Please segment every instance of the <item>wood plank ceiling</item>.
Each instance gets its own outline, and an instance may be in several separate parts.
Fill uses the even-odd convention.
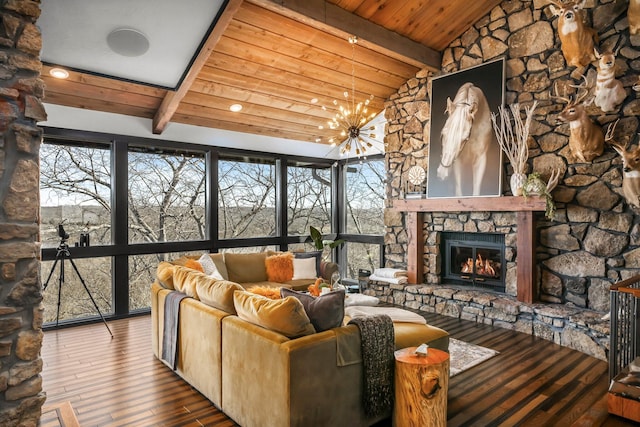
[[[74,71],[66,81],[49,77],[49,66],[43,68],[42,77],[46,85],[45,102],[62,105],[153,119],[153,131],[160,134],[169,122],[181,123],[312,142],[326,135],[317,128],[333,116],[334,110],[322,110],[321,105],[330,106],[334,99],[341,100],[345,91],[351,92],[353,85],[358,101],[374,95],[370,111],[381,112],[385,100],[421,68],[439,69],[440,51],[498,4],[501,0],[341,0],[291,1],[257,0],[230,0],[225,10],[181,85],[174,91]],[[229,112],[229,105],[241,103],[244,109],[239,113]],[[350,34],[358,35],[359,41],[354,49],[347,39]]]

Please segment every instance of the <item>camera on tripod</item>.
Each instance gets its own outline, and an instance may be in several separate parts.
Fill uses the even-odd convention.
[[[90,237],[88,232],[81,232],[79,241],[74,245],[77,247],[90,247]],[[61,243],[65,243],[70,236],[65,230],[61,222],[58,226],[58,234],[61,239]]]
[[[58,234],[60,238],[64,241],[68,239],[69,238],[69,234],[65,231],[62,223],[58,224]]]

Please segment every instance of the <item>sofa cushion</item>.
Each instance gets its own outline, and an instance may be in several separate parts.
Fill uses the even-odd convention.
[[[321,332],[330,329],[341,326],[344,318],[345,311],[344,307],[345,295],[345,291],[341,290],[327,293],[318,297],[312,296],[284,288],[280,290],[282,298],[291,296],[299,299],[302,303],[306,313],[317,332]]]
[[[165,261],[161,261],[157,267],[156,277],[159,284],[160,284],[165,288],[173,290],[174,288],[173,274],[174,272],[174,264]]]
[[[266,273],[268,281],[277,282],[285,282],[291,280],[293,276],[293,254],[289,252],[277,254],[267,256],[265,260]]]
[[[190,297],[197,299],[196,282],[195,278],[198,276],[202,276],[207,277],[202,273],[187,267],[179,265],[173,265],[173,279],[174,289],[187,295]]]
[[[209,276],[199,277],[196,282],[196,291],[199,299],[204,303],[210,306],[231,314],[236,314],[233,298],[234,291],[244,289],[238,284],[233,282],[215,279]]]
[[[316,277],[320,275],[322,268],[321,264],[322,262],[322,257],[323,251],[312,251],[310,252],[294,252],[294,257],[300,259],[308,258],[312,258],[315,259],[316,263]]]
[[[238,317],[248,322],[282,334],[290,338],[294,338],[315,333],[315,330],[308,317],[301,302],[297,299],[293,297],[289,297],[277,300],[272,300],[262,296],[245,291],[234,291],[234,304]]]
[[[267,254],[263,252],[261,253],[225,253],[224,257],[228,275],[228,280],[238,283],[257,282],[267,281],[265,262]]]
[[[293,275],[292,280],[307,279],[315,279],[317,276],[316,262],[314,258],[295,258],[293,261]]]

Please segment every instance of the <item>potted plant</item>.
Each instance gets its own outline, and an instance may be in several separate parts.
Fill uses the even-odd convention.
[[[316,228],[310,225],[310,235],[309,237],[313,243],[316,250],[320,251],[324,251],[325,248],[333,249],[343,244],[345,241],[341,239],[335,240],[328,240],[324,239],[322,233]]]
[[[540,196],[545,198],[546,202],[546,208],[545,215],[548,220],[553,220],[556,208],[551,192],[557,184],[560,172],[559,170],[553,170],[548,183],[545,183],[541,178],[539,173],[535,172],[528,175],[522,188],[522,194],[525,198],[529,196]]]

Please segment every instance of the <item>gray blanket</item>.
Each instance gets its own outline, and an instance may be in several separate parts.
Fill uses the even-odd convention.
[[[177,291],[175,291],[168,294],[165,301],[164,310],[164,324],[162,348],[161,359],[174,370],[176,369],[177,357],[177,348],[179,328],[179,309],[181,301],[188,296],[187,295]]]
[[[391,411],[393,406],[394,392],[394,334],[393,323],[390,317],[386,315],[376,315],[372,316],[354,318],[348,323],[357,325],[360,329],[362,350],[364,385],[363,402],[366,416],[375,417]]]

